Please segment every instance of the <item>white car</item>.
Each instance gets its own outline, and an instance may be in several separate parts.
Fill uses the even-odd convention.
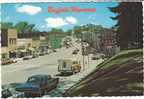
[[[24,60],[28,60],[34,57],[31,55],[28,56],[26,56],[22,59]]]
[[[22,58],[12,58],[12,61],[15,62],[22,61],[24,59]]]

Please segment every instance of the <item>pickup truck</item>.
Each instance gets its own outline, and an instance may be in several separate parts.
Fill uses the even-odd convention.
[[[22,84],[21,85],[16,87],[16,91],[23,92],[24,92],[24,96],[27,97],[39,97],[45,94],[49,91],[50,91],[55,88],[56,88],[59,81],[59,78],[53,78],[49,75],[34,75],[30,77],[29,77],[26,83]]]

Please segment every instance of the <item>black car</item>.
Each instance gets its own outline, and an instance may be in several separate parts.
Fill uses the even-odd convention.
[[[25,97],[34,97],[41,96],[48,92],[49,91],[50,91],[55,88],[56,88],[59,81],[59,79],[57,78],[53,78],[49,75],[36,75],[29,77],[26,83],[23,84],[19,86],[17,86],[16,90],[22,92],[24,92]]]

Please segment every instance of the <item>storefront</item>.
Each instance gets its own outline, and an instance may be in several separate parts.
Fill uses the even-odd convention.
[[[6,47],[1,47],[1,58],[4,59],[8,59],[9,57],[8,48]]]

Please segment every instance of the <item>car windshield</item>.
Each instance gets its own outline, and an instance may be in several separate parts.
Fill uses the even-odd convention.
[[[40,79],[36,77],[30,77],[27,81],[27,82],[36,83],[40,82]]]

